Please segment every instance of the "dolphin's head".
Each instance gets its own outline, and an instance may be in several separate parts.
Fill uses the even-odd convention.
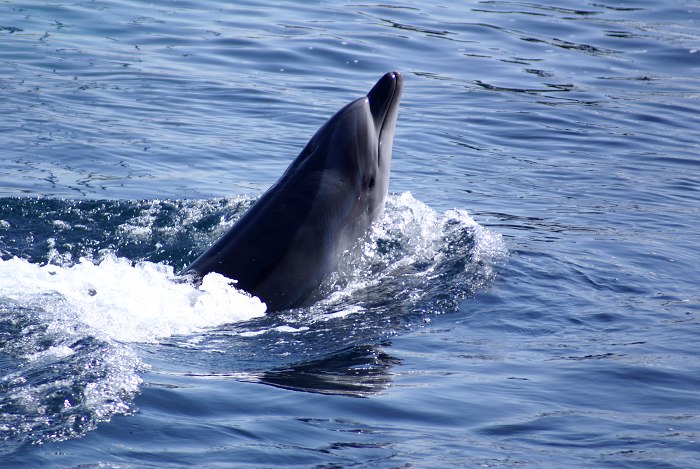
[[[288,172],[314,172],[324,175],[324,183],[329,191],[336,187],[344,192],[353,194],[353,212],[363,211],[373,221],[382,210],[388,189],[394,132],[398,114],[399,102],[403,87],[403,76],[398,72],[391,72],[384,75],[369,92],[366,96],[350,103],[339,111],[320,128],[290,167]]]
[[[381,211],[387,194],[391,162],[394,135],[398,114],[400,97],[403,89],[403,76],[398,72],[391,72],[384,75],[370,91],[367,96],[376,134],[376,160],[372,157],[372,168],[376,168],[375,172],[374,191],[376,200],[373,210]]]

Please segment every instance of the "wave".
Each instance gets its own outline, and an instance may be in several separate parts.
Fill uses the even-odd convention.
[[[140,387],[142,372],[149,368],[138,351],[145,347],[174,349],[194,355],[207,371],[267,377],[259,381],[281,384],[295,389],[293,374],[274,371],[290,364],[306,373],[327,361],[324,357],[345,354],[358,344],[371,343],[434,315],[454,311],[462,301],[490,282],[507,252],[502,238],[474,221],[464,210],[452,210],[441,215],[407,193],[389,197],[383,218],[375,225],[368,238],[343,255],[338,270],[321,286],[319,300],[312,306],[266,316],[263,302],[235,288],[235,283],[217,274],[208,274],[198,288],[174,274],[231,225],[255,199],[243,197],[204,201],[65,201],[50,199],[3,199],[0,220],[0,304],[0,439],[14,442],[58,440],[81,435],[114,414],[133,412],[133,399]],[[237,349],[243,340],[254,346],[255,360]]]

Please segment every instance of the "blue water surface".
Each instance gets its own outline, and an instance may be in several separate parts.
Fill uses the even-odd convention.
[[[97,0],[61,3],[30,1],[0,2],[0,467],[589,467],[700,468],[700,4],[694,0],[600,1],[267,2]],[[401,70],[406,83],[396,131],[389,202],[368,243],[342,261],[343,268],[324,284],[328,296],[314,306],[265,316],[253,300],[217,283],[202,292],[173,280],[176,273],[226,230],[283,171],[321,124],[344,104],[365,94],[383,73]]]

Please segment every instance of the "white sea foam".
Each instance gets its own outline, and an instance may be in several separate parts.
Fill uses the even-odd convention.
[[[16,412],[0,413],[7,425],[0,427],[0,439],[24,435],[37,441],[61,439],[75,436],[117,413],[130,411],[132,396],[138,392],[142,379],[139,374],[146,366],[132,347],[132,343],[152,343],[177,335],[185,335],[264,315],[266,307],[260,300],[234,288],[229,280],[218,274],[206,275],[198,288],[176,277],[171,266],[149,262],[134,263],[107,253],[98,263],[83,259],[73,265],[38,265],[19,258],[0,260],[0,305],[8,314],[0,319],[16,329],[8,349],[13,357],[25,365],[0,377],[0,399],[10,399]],[[62,407],[50,404],[62,395]],[[75,427],[69,423],[79,417],[81,424]],[[51,258],[56,260],[64,258],[57,254]]]
[[[206,275],[199,289],[188,282],[177,281],[172,266],[142,261],[134,265],[129,260],[108,255],[97,263],[82,259],[74,266],[37,265],[18,258],[0,262],[0,296],[32,306],[40,306],[47,315],[47,320],[54,327],[78,328],[87,326],[94,334],[121,342],[153,342],[176,335],[188,334],[224,324],[247,320],[264,315],[266,307],[260,300],[234,288],[226,278],[218,274]]]

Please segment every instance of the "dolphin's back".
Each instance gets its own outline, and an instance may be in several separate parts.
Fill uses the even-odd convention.
[[[299,203],[300,199],[313,200],[317,188],[310,185],[284,185],[276,184],[255,202],[253,206],[241,217],[231,229],[193,262],[185,271],[203,276],[211,272],[217,272],[231,279],[237,280],[237,287],[257,296],[264,298],[270,310],[283,309],[289,304],[293,304],[297,296],[307,293],[301,291],[295,294],[293,282],[275,282],[275,288],[271,288],[271,279],[280,276],[276,271],[284,268],[285,260],[299,240],[304,224],[303,220],[308,218],[312,205],[308,203]],[[307,211],[300,211],[299,207],[308,207]]]

